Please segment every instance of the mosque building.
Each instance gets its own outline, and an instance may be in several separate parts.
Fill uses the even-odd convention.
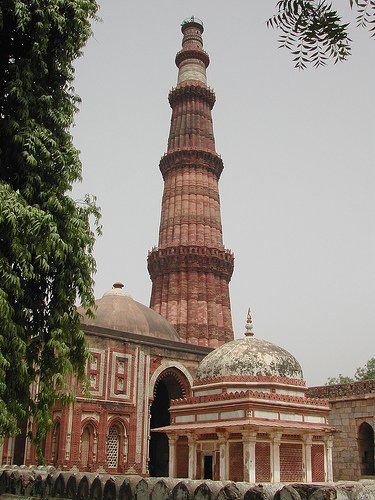
[[[178,74],[177,86],[168,93],[172,114],[167,151],[159,163],[164,182],[158,245],[148,253],[148,268],[152,283],[150,309],[134,300],[121,283],[115,283],[112,289],[96,301],[97,308],[94,320],[83,315],[82,324],[92,356],[87,365],[87,375],[90,382],[90,398],[78,387],[74,403],[53,409],[53,424],[44,444],[45,455],[48,463],[65,470],[258,482],[301,481],[333,481],[332,446],[335,430],[329,422],[329,402],[321,397],[309,397],[299,362],[286,350],[254,335],[252,319],[249,311],[244,335],[234,339],[230,305],[229,284],[234,268],[234,254],[223,246],[223,241],[218,184],[223,168],[222,158],[216,153],[211,112],[215,102],[215,93],[207,86],[206,75],[209,59],[202,42],[203,23],[193,17],[182,23],[182,49],[175,55]],[[23,435],[6,439],[0,448],[3,463],[36,464],[35,446]]]

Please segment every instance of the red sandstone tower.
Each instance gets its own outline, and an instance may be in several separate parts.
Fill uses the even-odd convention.
[[[183,340],[189,343],[216,347],[233,339],[229,291],[229,282],[233,273],[234,261],[233,253],[225,249],[223,245],[218,183],[224,164],[216,152],[211,112],[215,102],[215,94],[206,84],[206,69],[209,64],[209,56],[203,49],[202,35],[204,26],[201,21],[193,17],[182,23],[182,50],[177,53],[175,61],[179,70],[177,86],[169,94],[169,100],[172,110],[172,114],[167,153],[162,158],[159,165],[164,181],[164,190],[162,204],[158,246],[148,254],[148,268],[152,282],[152,290],[150,306],[173,324]]]

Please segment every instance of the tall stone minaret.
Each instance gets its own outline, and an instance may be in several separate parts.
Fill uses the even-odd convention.
[[[211,112],[215,102],[215,94],[206,84],[206,69],[209,64],[209,56],[203,49],[202,35],[204,26],[201,21],[193,17],[182,23],[182,50],[177,53],[175,61],[179,71],[177,85],[169,94],[169,100],[172,110],[172,114],[167,153],[162,158],[159,165],[164,181],[164,187],[158,245],[148,254],[148,268],[152,282],[151,307],[172,323],[183,341],[193,344],[215,347],[233,339],[233,335],[229,291],[229,282],[233,273],[234,261],[233,253],[225,249],[223,245],[218,183],[224,164],[216,152]]]

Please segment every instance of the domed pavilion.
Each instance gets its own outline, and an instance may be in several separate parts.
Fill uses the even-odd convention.
[[[190,396],[171,401],[171,426],[153,430],[168,433],[170,447],[169,460],[170,476],[180,477],[188,467],[187,476],[191,478],[205,477],[223,480],[259,482],[322,481],[332,480],[332,428],[327,423],[329,407],[326,401],[306,397],[306,386],[300,364],[288,351],[270,342],[254,337],[252,320],[249,310],[245,336],[222,345],[207,355],[199,364]]]

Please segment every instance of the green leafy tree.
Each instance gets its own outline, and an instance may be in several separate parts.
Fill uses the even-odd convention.
[[[354,378],[340,374],[336,377],[329,377],[325,385],[343,384],[358,381],[366,380],[375,379],[375,357],[368,360],[364,367],[358,367],[355,373]]]
[[[305,69],[308,63],[315,67],[324,66],[329,58],[335,63],[346,60],[351,52],[351,40],[348,34],[348,23],[344,23],[340,15],[328,0],[279,0],[276,5],[277,13],[267,21],[267,26],[278,29],[282,32],[279,38],[280,47],[289,49],[292,54],[295,67],[299,69]],[[369,30],[371,37],[375,37],[375,0],[349,0],[351,8],[357,10],[356,21],[357,26]]]
[[[353,378],[340,374],[336,377],[329,377],[325,385],[329,385],[344,384],[349,383],[354,381]]]
[[[66,401],[71,390],[63,385],[70,375],[83,380],[87,352],[75,301],[80,301],[88,314],[92,314],[94,302],[92,277],[95,271],[95,263],[92,253],[100,213],[92,197],[77,203],[69,194],[74,182],[81,180],[81,165],[78,152],[73,145],[70,130],[79,101],[73,87],[73,61],[78,57],[91,33],[90,23],[97,13],[97,3],[91,0],[1,0],[0,5],[0,308],[0,436],[17,433],[19,423],[31,417],[38,431],[32,437],[37,445],[51,424],[51,408],[59,400]]]
[[[355,373],[355,379],[358,380],[364,380],[375,379],[375,357],[374,357],[367,361],[367,362],[364,367],[357,368],[356,372]]]

